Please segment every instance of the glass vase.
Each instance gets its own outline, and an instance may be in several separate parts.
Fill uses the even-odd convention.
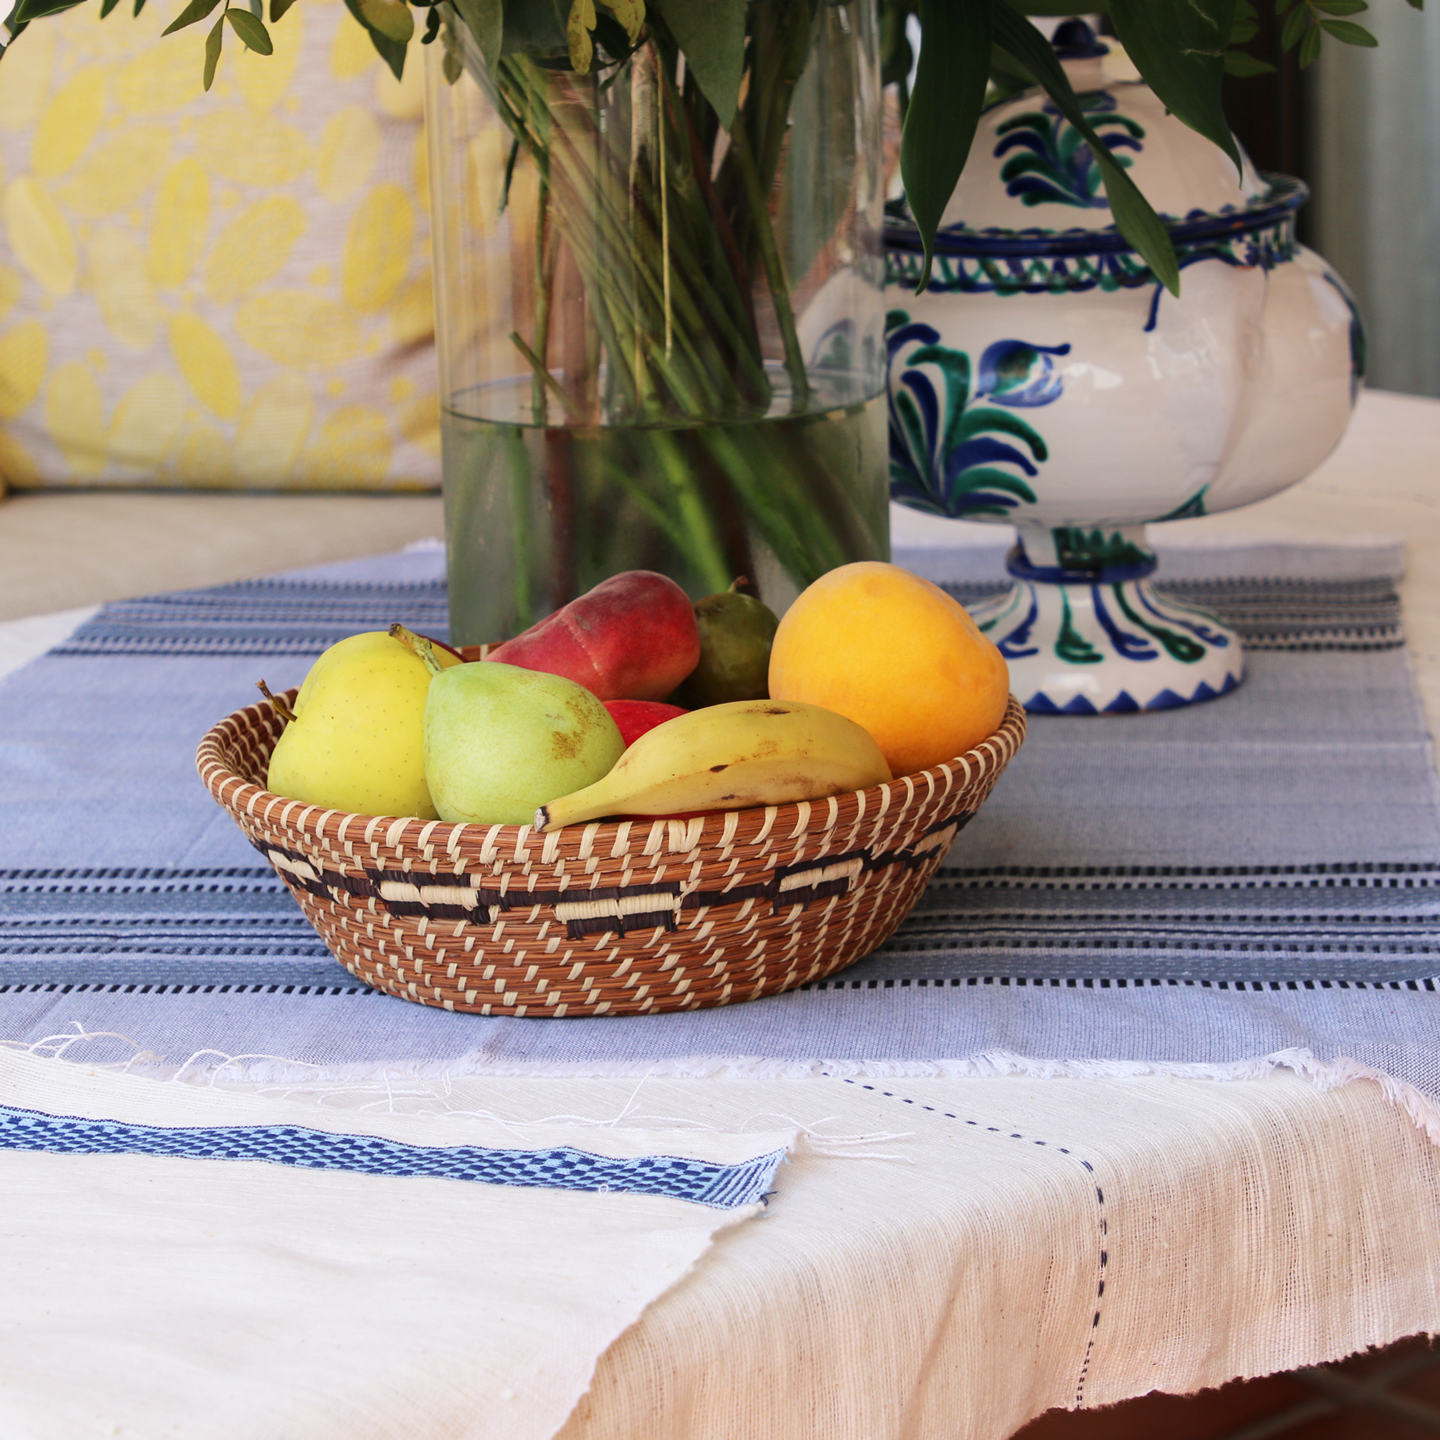
[[[490,70],[457,10],[428,54],[427,109],[452,639],[471,645],[510,636],[615,572],[642,567],[672,576],[695,598],[726,588],[740,574],[777,613],[820,573],[851,560],[888,558],[884,391],[881,111],[875,0],[754,0],[747,8],[746,66],[734,123],[723,127],[653,5],[634,52],[577,74],[564,58],[508,53]]]

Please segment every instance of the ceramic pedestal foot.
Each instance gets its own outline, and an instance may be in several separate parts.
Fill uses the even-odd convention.
[[[1013,692],[1031,712],[1082,715],[1168,709],[1212,699],[1237,687],[1244,674],[1243,650],[1238,636],[1212,614],[1157,594],[1149,578],[1157,562],[1145,543],[1143,527],[1108,529],[1023,527],[1006,565],[1016,582],[1008,593],[970,608],[975,620],[1008,659]]]

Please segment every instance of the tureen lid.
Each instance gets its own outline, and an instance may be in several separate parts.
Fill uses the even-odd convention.
[[[1055,254],[1131,248],[1115,227],[1099,168],[1087,145],[1042,90],[1029,89],[995,105],[982,114],[964,171],[941,220],[936,250],[952,254]],[[1069,20],[1055,30],[1054,47],[1092,125],[1159,214],[1176,241],[1261,228],[1296,210],[1308,194],[1301,181],[1259,175],[1242,149],[1242,171],[1218,147],[1172,115],[1143,80],[1118,80],[1105,72],[1109,43],[1097,39],[1083,20]],[[919,250],[919,235],[903,205],[894,206],[885,231],[891,247]]]

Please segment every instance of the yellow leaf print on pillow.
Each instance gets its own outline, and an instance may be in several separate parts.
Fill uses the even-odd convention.
[[[308,483],[317,487],[344,489],[372,487],[387,474],[390,466],[392,444],[387,417],[375,407],[353,404],[339,407],[322,424],[316,443],[306,457],[305,476]]]
[[[270,110],[285,96],[296,73],[304,38],[303,6],[292,6],[280,22],[273,23],[268,27],[274,50],[268,57],[240,46],[233,58],[232,74],[243,99],[257,111]]]
[[[399,429],[403,438],[427,453],[438,456],[441,449],[440,424],[440,412],[437,394],[432,393],[412,401],[399,415]]]
[[[22,282],[20,275],[10,266],[0,265],[0,321],[3,321],[13,307],[20,293]]]
[[[65,460],[72,478],[78,480],[90,479],[99,474],[106,463],[103,406],[97,383],[91,370],[83,362],[71,361],[57,366],[47,390],[45,405],[45,422],[50,438]]]
[[[170,338],[172,351],[182,374],[198,401],[222,420],[234,418],[240,406],[241,390],[238,368],[226,345],[210,326],[194,314],[179,314],[170,319]]]
[[[148,350],[155,342],[160,327],[161,315],[152,286],[146,273],[145,256],[138,240],[128,231],[108,225],[95,233],[88,250],[89,274],[101,314],[109,330],[124,347],[137,352]]]
[[[251,296],[240,305],[235,316],[236,333],[248,345],[283,366],[304,370],[326,368],[354,361],[360,354],[362,337],[358,324],[341,306],[310,291],[277,290]]]
[[[183,439],[176,465],[176,477],[179,484],[211,488],[235,488],[237,481],[230,444],[226,436],[212,427],[201,424],[190,429]]]
[[[328,120],[322,133],[317,160],[317,188],[322,198],[332,204],[343,204],[358,193],[368,180],[380,153],[381,139],[378,124],[369,112],[358,106],[346,106]]]
[[[292,373],[280,373],[262,385],[246,406],[237,425],[235,448],[235,466],[247,484],[264,487],[284,486],[290,479],[313,422],[314,406],[308,382],[303,376]]]
[[[143,376],[128,389],[117,405],[109,427],[105,448],[113,462],[143,470],[146,479],[154,479],[172,453],[186,409],[187,395],[179,381],[167,373],[153,372]]]
[[[421,275],[405,283],[393,301],[389,313],[391,338],[397,346],[406,347],[428,342],[434,335],[434,309],[431,276],[428,270]]]
[[[192,103],[204,95],[200,57],[194,46],[171,38],[147,46],[138,56],[121,67],[116,74],[114,94],[119,105],[132,115],[143,116],[165,114]]]
[[[3,495],[6,484],[13,488],[37,488],[43,483],[39,468],[31,455],[14,437],[0,430],[0,495]]]
[[[330,57],[330,72],[338,80],[350,79],[361,74],[378,61],[378,55],[366,31],[357,23],[344,24],[343,19],[336,29]]]
[[[205,279],[206,293],[216,304],[228,306],[282,269],[307,225],[305,210],[297,200],[285,195],[272,195],[254,202],[229,223],[216,242],[206,266]]]
[[[27,32],[22,65],[0,66],[0,130],[15,134],[31,130],[36,122],[45,95],[48,91],[55,47],[55,36],[53,25],[36,24]]]
[[[163,125],[136,124],[101,142],[82,160],[73,173],[58,189],[59,198],[76,215],[83,218],[97,218],[115,214],[134,204],[158,178],[168,158],[171,140],[170,133]]]
[[[402,283],[412,260],[415,217],[409,198],[399,185],[385,184],[376,186],[358,206],[348,228],[342,257],[341,286],[346,303],[361,313],[371,313],[384,307]]]
[[[147,266],[149,276],[156,286],[175,288],[185,283],[205,244],[210,212],[210,183],[203,166],[194,158],[184,158],[170,168],[156,198]]]
[[[0,419],[13,419],[28,407],[39,393],[48,363],[49,340],[43,325],[31,319],[22,323],[0,336]]]
[[[271,189],[299,178],[311,165],[313,149],[301,131],[271,116],[239,107],[203,113],[195,125],[196,155],[210,175],[242,185]]]
[[[93,139],[103,117],[106,103],[106,72],[101,66],[88,66],[75,73],[60,88],[42,113],[33,135],[31,148],[32,168],[36,175],[45,178],[55,177],[70,169]]]
[[[25,175],[11,182],[4,191],[3,208],[7,235],[14,255],[33,279],[54,296],[69,295],[75,288],[78,260],[74,239],[63,215],[50,197],[32,177]]]

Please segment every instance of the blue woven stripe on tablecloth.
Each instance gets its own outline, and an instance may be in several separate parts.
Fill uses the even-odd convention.
[[[444,581],[324,584],[316,581],[273,579],[146,597],[107,605],[53,653],[61,655],[312,655],[356,631],[386,628],[396,619],[437,638],[448,637],[448,614]],[[1312,579],[1184,581],[1159,587],[1179,600],[1211,608],[1237,629],[1251,649],[1394,649],[1403,644],[1398,592],[1392,577],[1337,580]],[[998,581],[947,584],[946,588],[965,604],[1002,590]]]
[[[294,1125],[243,1125],[204,1127],[154,1126],[127,1121],[70,1116],[0,1105],[0,1149],[71,1155],[135,1155],[196,1160],[243,1161],[398,1178],[446,1179],[525,1188],[663,1196],[728,1210],[761,1201],[785,1152],[781,1149],[734,1165],[655,1153],[618,1159],[566,1146],[532,1150],[512,1150],[475,1146],[422,1146],[373,1135],[322,1131]]]
[[[396,620],[435,638],[448,639],[448,610],[444,581],[327,584],[313,581],[273,579],[146,597],[109,604],[52,653],[69,656],[120,655],[314,655],[341,638],[363,631],[385,629]]]

